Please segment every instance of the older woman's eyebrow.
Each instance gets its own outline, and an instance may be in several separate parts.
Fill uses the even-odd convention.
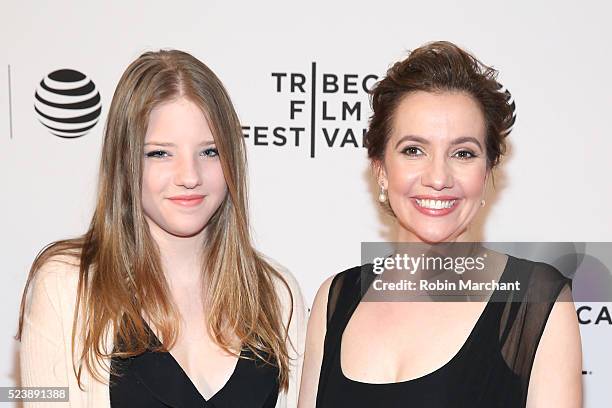
[[[482,146],[480,142],[477,138],[469,136],[464,136],[466,137],[460,137],[455,139],[450,143],[453,145],[461,144],[462,143],[471,142],[475,144],[482,150]]]
[[[407,135],[400,138],[396,144],[396,149],[401,144],[407,141],[411,141],[420,143],[424,145],[428,145],[430,144],[429,140],[420,136],[414,135]],[[459,137],[451,141],[451,145],[457,145],[462,143],[471,142],[475,144],[482,150],[482,146],[480,142],[477,138],[469,136],[465,136],[463,137]]]
[[[409,141],[413,141],[426,145],[430,144],[428,140],[420,136],[414,135],[406,135],[402,137],[401,137],[396,144],[396,149],[401,144],[404,142]]]

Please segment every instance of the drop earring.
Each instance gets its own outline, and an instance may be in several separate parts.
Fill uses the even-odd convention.
[[[384,187],[380,186],[381,190],[380,193],[378,197],[379,202],[382,203],[386,202],[387,198],[386,192]]]

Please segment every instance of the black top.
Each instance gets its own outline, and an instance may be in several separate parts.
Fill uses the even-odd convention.
[[[203,397],[179,364],[169,352],[158,352],[148,351],[138,356],[125,359],[113,357],[111,361],[111,372],[109,388],[111,407],[145,408],[180,407],[244,408],[266,408],[275,407],[279,391],[278,368],[264,362],[247,349],[243,349],[234,370],[226,384],[208,400]],[[154,346],[160,346],[159,339],[149,330]]]
[[[343,374],[340,364],[340,342],[346,326],[362,297],[361,278],[373,280],[372,265],[354,267],[335,276],[330,286],[327,314],[327,331],[325,337],[323,358],[317,396],[317,407],[426,407],[430,408],[443,407],[525,407],[530,375],[536,350],[550,312],[561,290],[566,284],[571,286],[571,281],[550,265],[510,256],[499,282],[521,282],[521,290],[513,292],[494,292],[461,349],[448,363],[430,373],[412,380],[393,383],[373,384],[351,380]]]

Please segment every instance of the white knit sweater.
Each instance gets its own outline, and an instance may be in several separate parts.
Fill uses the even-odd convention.
[[[80,390],[75,376],[71,359],[72,351],[71,343],[78,277],[78,266],[67,257],[55,257],[44,264],[38,271],[29,291],[24,317],[20,358],[21,386],[56,387],[69,387],[69,402],[25,403],[25,408],[47,406],[56,408],[65,407],[110,407],[108,382],[109,374],[105,371],[101,371],[105,376],[105,383],[99,382],[84,368],[81,378],[84,390]],[[292,357],[288,391],[279,394],[277,408],[287,408],[296,407],[301,374],[306,328],[307,315],[302,295],[296,280],[289,271],[272,262],[288,284],[293,294],[293,314],[289,327],[289,340],[298,350],[294,352],[293,346],[287,345]],[[288,318],[290,310],[290,299],[283,285],[277,280],[277,288],[285,322]]]

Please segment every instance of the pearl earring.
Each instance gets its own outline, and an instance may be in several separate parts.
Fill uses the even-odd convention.
[[[482,208],[483,207],[484,207],[486,203],[487,202],[483,199],[482,199],[480,204]]]
[[[384,187],[381,186],[381,190],[379,195],[378,198],[379,202],[383,203],[386,202],[387,198],[386,193]]]

